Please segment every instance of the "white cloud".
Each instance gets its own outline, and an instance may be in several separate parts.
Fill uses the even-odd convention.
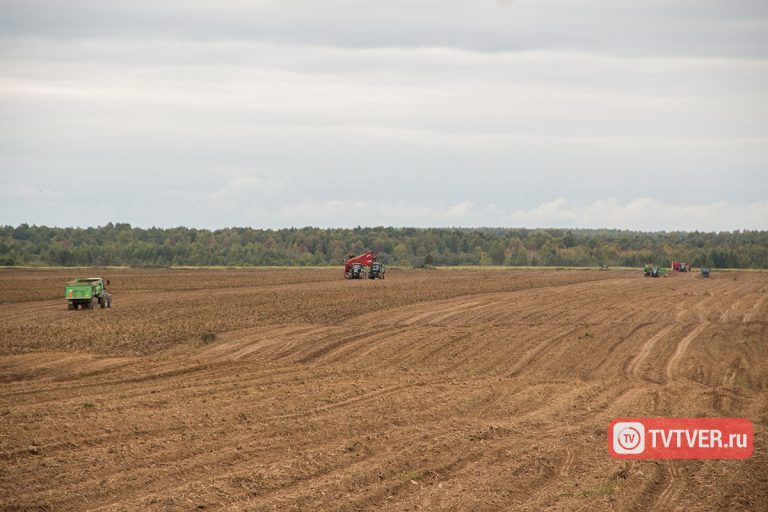
[[[730,204],[723,201],[707,204],[682,205],[678,204],[667,204],[651,198],[639,198],[624,202],[614,199],[598,200],[590,202],[574,202],[560,197],[528,209],[518,209],[492,203],[481,207],[470,200],[451,205],[426,207],[417,204],[395,203],[373,199],[320,201],[305,203],[286,203],[281,207],[280,218],[290,218],[292,226],[346,227],[387,225],[425,227],[453,226],[462,227],[512,227],[607,228],[652,231],[692,231],[763,230],[768,229],[768,200],[742,205]]]
[[[561,197],[549,202],[543,203],[530,210],[514,210],[507,214],[503,209],[495,208],[496,213],[505,221],[504,225],[516,225],[532,227],[574,227],[630,229],[650,231],[696,230],[705,231],[718,231],[744,229],[753,230],[768,230],[768,200],[745,205],[735,205],[722,201],[709,204],[680,205],[666,204],[652,198],[638,198],[625,203],[615,199],[599,200],[587,204],[571,202]]]
[[[443,206],[422,206],[417,204],[395,203],[373,199],[365,200],[336,200],[299,203],[286,203],[280,209],[281,218],[290,219],[292,226],[302,226],[331,227],[342,226],[346,227],[390,225],[399,226],[434,226],[463,224],[475,215],[474,202],[464,201],[456,204]]]
[[[227,179],[225,183],[214,191],[211,195],[210,199],[217,204],[227,204],[254,201],[273,200],[285,187],[284,181],[278,179],[253,175],[247,172],[239,171]]]

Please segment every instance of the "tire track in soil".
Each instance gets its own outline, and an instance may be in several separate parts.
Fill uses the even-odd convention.
[[[744,314],[742,318],[742,322],[745,323],[752,321],[752,318],[759,313],[760,309],[763,305],[768,299],[768,295],[764,294],[758,299],[750,311]]]
[[[675,368],[692,342],[707,326],[709,322],[702,322],[677,343],[675,350],[672,356],[670,357],[665,366],[665,374],[668,382],[669,381],[673,380]]]
[[[726,322],[730,320],[731,315],[741,304],[744,298],[745,297],[741,297],[734,301],[728,309],[721,314],[718,320],[720,322]]]
[[[663,509],[656,507],[661,495],[670,486],[670,475],[669,470],[666,464],[658,462],[652,463],[653,475],[642,481],[642,486],[638,494],[628,505],[626,509],[630,511],[645,512],[653,510],[654,511],[667,512],[668,509]]]
[[[656,343],[665,336],[672,330],[673,326],[671,325],[663,328],[647,340],[641,347],[638,353],[630,362],[626,369],[626,374],[633,376],[638,376],[642,363],[647,359]]]
[[[539,343],[525,353],[506,375],[508,377],[514,377],[519,375],[531,363],[553,349],[559,343],[576,332],[579,328],[572,328],[562,333],[553,337],[544,340],[540,340]]]
[[[381,329],[372,330],[364,333],[340,337],[300,358],[296,361],[304,364],[328,355],[338,349],[355,342],[378,337],[383,334],[390,332],[397,332],[397,329],[387,328],[379,328]]]
[[[596,373],[605,368],[609,361],[617,350],[631,340],[637,333],[652,324],[645,322],[637,324],[626,333],[621,335],[616,342],[610,343],[604,357],[598,362],[594,366],[591,371],[585,374],[586,378]],[[611,369],[615,369],[615,364],[613,365],[609,365]],[[618,323],[617,325],[622,325],[622,323]]]
[[[480,309],[487,306],[488,302],[481,300],[471,300],[467,301],[464,297],[447,301],[442,304],[428,304],[426,308],[422,305],[415,307],[414,310],[425,309],[426,310],[405,318],[397,322],[399,324],[408,325],[438,323],[452,316],[473,310]]]
[[[572,450],[566,442],[562,443],[565,448],[566,452],[566,458],[560,471],[560,476],[565,477],[569,475],[570,469],[575,459],[574,454]]]
[[[665,464],[669,478],[666,485],[658,497],[653,508],[664,511],[669,510],[672,503],[676,495],[676,491],[678,484],[678,478],[679,474],[675,460],[670,460]]]

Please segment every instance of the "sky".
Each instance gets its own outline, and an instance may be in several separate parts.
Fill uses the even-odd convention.
[[[763,0],[442,0],[362,2],[358,0],[151,1],[147,0],[0,0],[0,223],[87,227],[125,221],[135,226],[219,228],[239,226],[262,228],[303,227],[410,226],[614,228],[658,231],[768,229],[768,3]]]

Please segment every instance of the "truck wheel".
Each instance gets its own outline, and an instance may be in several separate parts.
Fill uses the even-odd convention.
[[[76,309],[74,304],[70,301],[68,301],[67,308],[70,312],[71,311]]]
[[[96,309],[99,307],[99,303],[97,298],[92,298],[92,299],[89,305],[89,309],[95,310]]]
[[[112,303],[111,297],[108,297],[107,300],[107,308],[111,308],[111,301]]]

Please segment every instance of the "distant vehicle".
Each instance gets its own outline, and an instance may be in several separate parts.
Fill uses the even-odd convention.
[[[668,273],[666,268],[658,266],[653,266],[647,263],[644,268],[644,277],[651,277],[655,278],[665,276],[663,277],[667,277]]]
[[[385,274],[385,270],[384,265],[379,262],[374,261],[371,265],[368,274],[369,279],[384,279]]]
[[[711,277],[710,276],[710,268],[705,266],[702,266],[700,272],[702,277],[707,278]]]
[[[367,277],[369,267],[375,262],[376,257],[373,251],[368,251],[358,256],[352,256],[351,254],[345,263],[344,270],[345,279],[359,279]]]
[[[65,298],[67,299],[68,310],[106,308],[110,308],[112,301],[112,295],[107,292],[104,279],[97,277],[95,278],[78,278],[67,283],[65,287]],[[108,286],[109,282],[107,279],[106,283]]]
[[[691,271],[691,267],[690,263],[688,263],[677,261],[673,261],[672,264],[672,268],[674,271],[683,272],[689,272]]]
[[[348,279],[364,279],[367,275],[367,267],[360,263],[354,263],[350,265],[350,269],[347,275]]]

